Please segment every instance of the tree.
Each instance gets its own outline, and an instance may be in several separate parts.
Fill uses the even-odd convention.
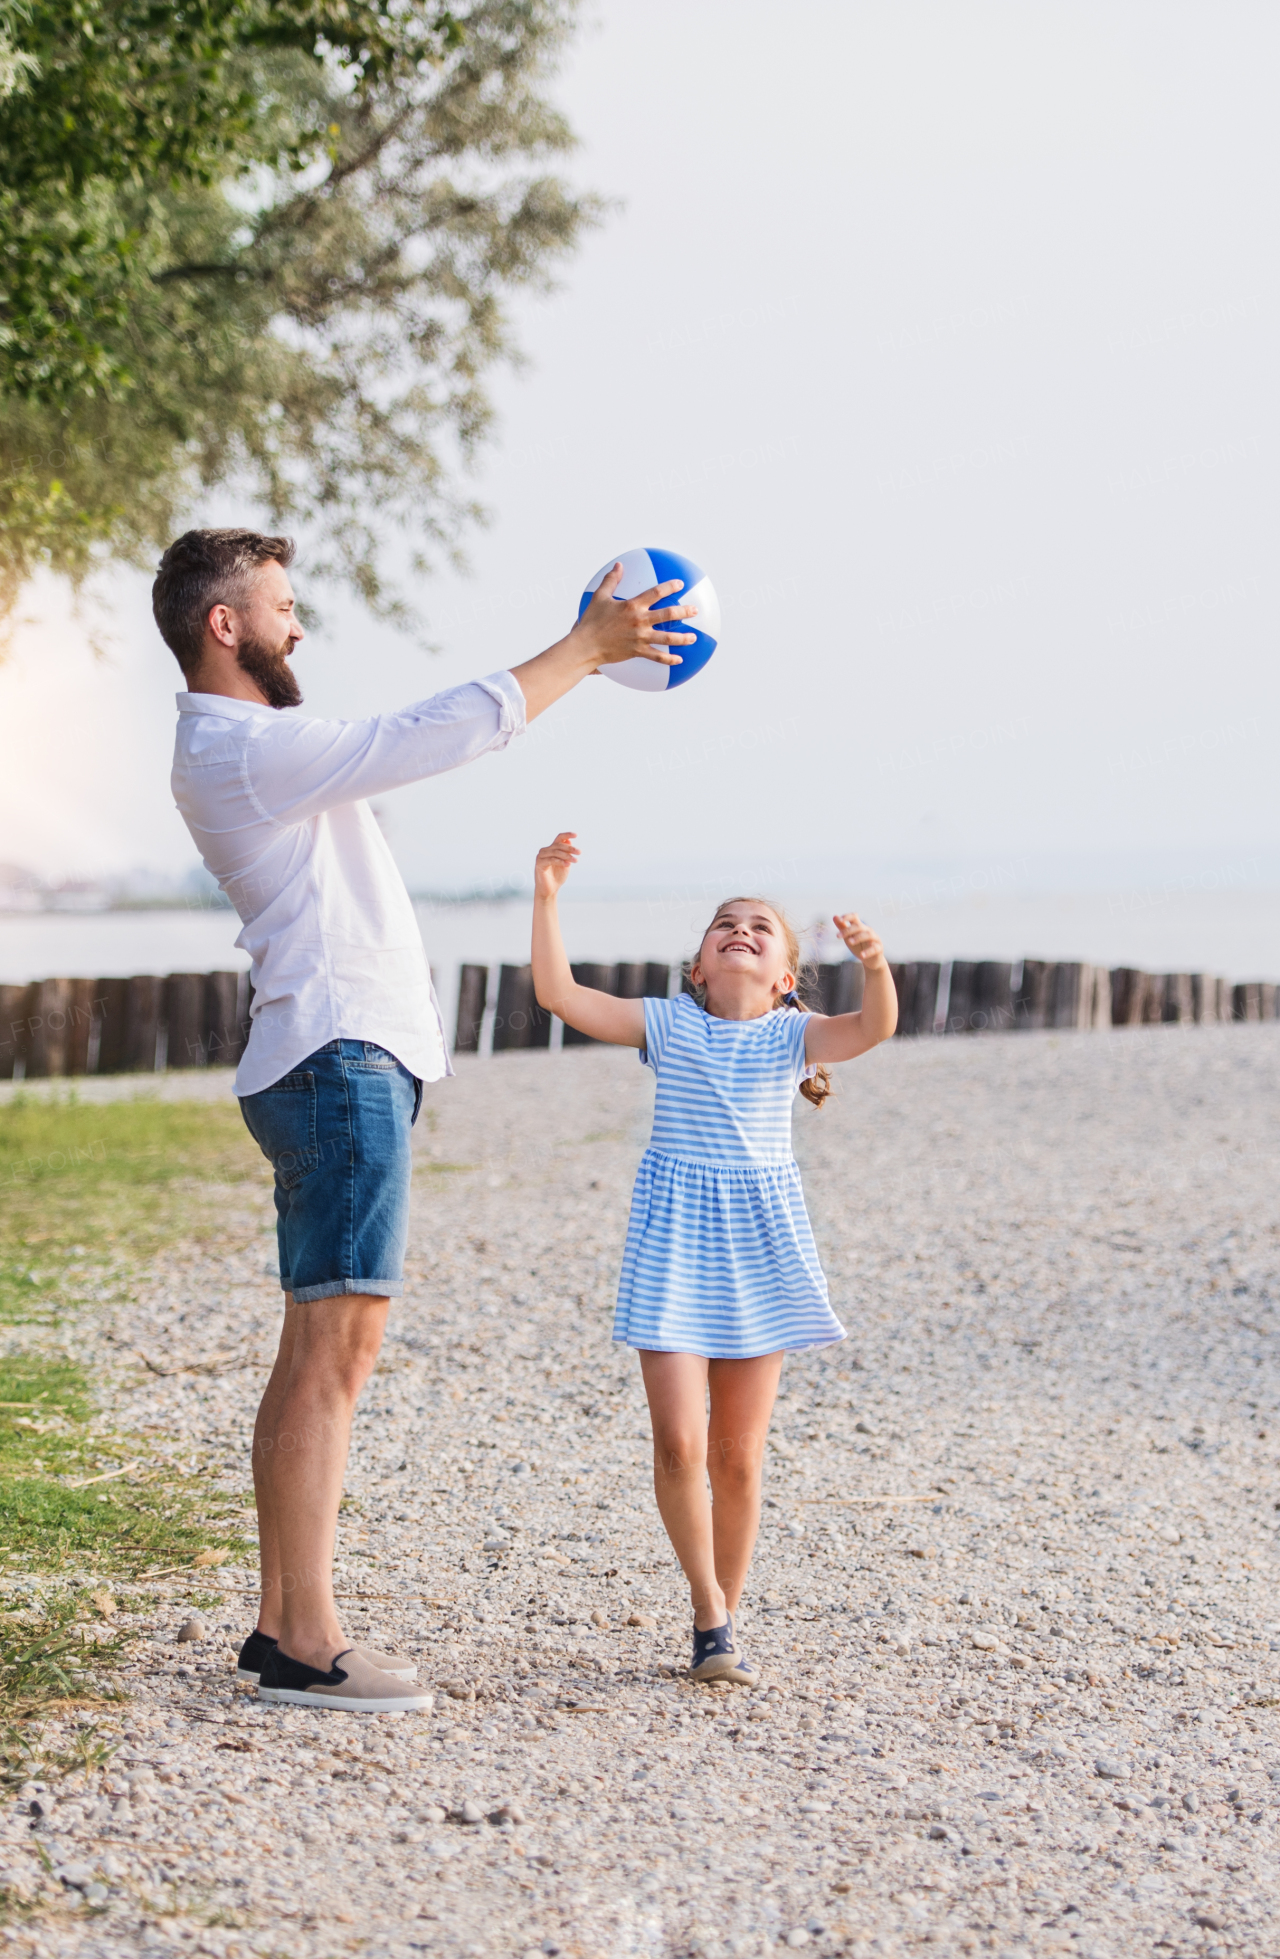
[[[385,568],[388,532],[406,530],[418,569],[478,514],[455,485],[490,422],[484,370],[513,351],[504,302],[516,288],[545,285],[555,259],[572,249],[599,207],[530,165],[571,148],[573,137],[542,91],[573,24],[574,0],[478,0],[449,14],[425,7],[212,0],[189,11],[132,0],[71,0],[71,7],[0,14],[18,70],[0,115],[0,397],[0,606],[44,563],[78,583],[105,558],[148,563],[204,489],[231,482],[275,524],[300,526],[311,542],[314,569],[346,579],[379,614],[410,617]],[[117,46],[98,64],[64,24],[82,17]]]

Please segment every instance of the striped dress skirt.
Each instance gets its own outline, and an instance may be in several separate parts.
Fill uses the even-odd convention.
[[[794,1160],[750,1167],[725,1166],[683,1158],[649,1147],[641,1159],[634,1188],[613,1331],[614,1341],[640,1350],[686,1352],[712,1358],[747,1358],[824,1346],[845,1338],[845,1331],[832,1311]]]

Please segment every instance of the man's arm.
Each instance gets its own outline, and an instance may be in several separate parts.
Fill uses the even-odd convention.
[[[506,744],[534,717],[600,666],[640,655],[674,665],[680,657],[667,648],[692,641],[693,635],[664,631],[661,624],[693,615],[697,608],[677,605],[649,612],[654,600],[679,588],[680,581],[669,581],[632,600],[617,602],[609,596],[622,575],[616,565],[577,624],[563,640],[515,669],[457,687],[401,710],[352,722],[284,718],[270,726],[270,738],[250,744],[249,771],[253,790],[265,814],[285,824],[304,821],[326,809],[363,799],[460,766]]]
[[[400,710],[351,722],[284,716],[256,725],[246,753],[249,785],[262,813],[283,824],[301,823],[328,809],[364,799],[461,766],[489,752],[504,748],[525,726],[524,695],[508,671],[466,683]]]
[[[622,565],[616,564],[602,581],[588,608],[565,637],[544,652],[511,670],[525,697],[527,720],[532,720],[589,675],[606,665],[642,656],[667,665],[679,664],[681,656],[666,649],[695,643],[695,635],[662,629],[666,625],[696,615],[696,607],[676,604],[650,611],[656,600],[682,590],[681,580],[667,581],[630,600],[617,601],[612,595],[622,576]]]

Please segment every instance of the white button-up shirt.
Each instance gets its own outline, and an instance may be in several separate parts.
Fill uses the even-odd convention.
[[[441,1017],[412,900],[365,798],[455,767],[505,745],[525,728],[525,698],[515,677],[504,671],[395,712],[357,721],[325,720],[221,695],[181,692],[171,788],[204,863],[243,920],[236,945],[249,953],[254,991],[250,1036],[233,1085],[241,1097],[270,1086],[322,1045],[340,1037],[375,1042],[396,1056],[413,1075],[430,1082],[452,1072]]]

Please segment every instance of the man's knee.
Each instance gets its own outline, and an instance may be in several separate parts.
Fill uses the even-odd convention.
[[[389,1301],[384,1298],[348,1295],[333,1299],[309,1302],[310,1310],[295,1331],[293,1375],[327,1374],[336,1386],[353,1396],[358,1394],[376,1365],[384,1334]]]

